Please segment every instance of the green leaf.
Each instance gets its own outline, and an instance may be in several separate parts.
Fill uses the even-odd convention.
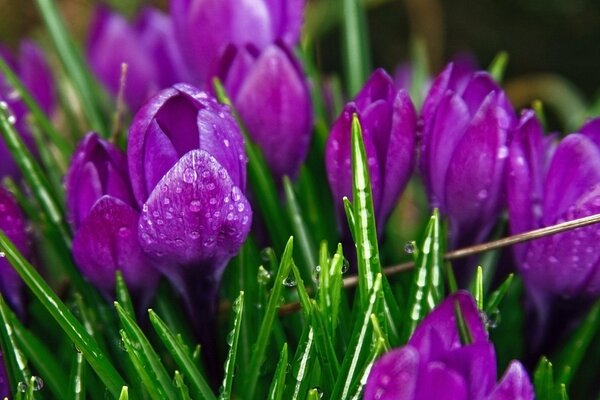
[[[151,399],[156,400],[164,399],[160,384],[157,384],[155,378],[151,373],[150,368],[147,364],[147,361],[141,359],[142,355],[137,351],[136,346],[131,340],[124,329],[121,329],[120,332],[123,345],[138,375],[137,377],[142,383]]]
[[[242,290],[233,305],[233,329],[227,336],[226,340],[229,347],[229,351],[225,363],[225,375],[223,381],[222,388],[219,397],[220,400],[226,400],[231,398],[232,386],[235,369],[239,335],[241,326],[241,321],[243,317],[244,303],[244,293]]]
[[[356,234],[356,220],[354,212],[354,208],[352,204],[348,198],[345,195],[342,200],[343,200],[344,208],[348,224],[353,241],[356,243],[357,239]]]
[[[268,302],[263,320],[259,330],[256,342],[254,345],[250,364],[248,374],[243,386],[245,395],[250,399],[254,398],[260,368],[264,361],[266,349],[273,326],[283,289],[284,283],[288,276],[292,265],[293,237],[290,237],[285,248]]]
[[[132,300],[131,299],[129,291],[127,287],[121,271],[117,270],[115,278],[115,288],[116,296],[117,300],[129,317],[135,321],[135,313]]]
[[[198,399],[217,400],[207,381],[197,368],[195,363],[187,348],[179,341],[175,335],[163,320],[151,309],[148,310],[150,321],[154,328],[158,336],[166,348],[185,377],[189,380],[188,384],[193,398]]]
[[[120,394],[118,400],[128,400],[129,398],[128,392],[128,388],[127,386],[123,386]]]
[[[554,383],[553,368],[552,364],[546,357],[542,357],[534,373],[534,384],[536,395],[536,400],[555,400],[555,388]]]
[[[271,385],[268,396],[268,400],[282,400],[285,387],[285,383],[288,366],[288,348],[287,343],[284,343],[276,369]]]
[[[0,229],[0,248],[5,254],[6,258],[35,296],[49,312],[70,339],[84,355],[88,362],[104,383],[111,394],[116,398],[119,394],[124,381],[95,340],[89,335],[81,324],[58,297],[44,281],[37,271],[30,265]]]
[[[371,70],[370,61],[370,54],[368,34],[365,11],[361,1],[357,0],[341,0],[343,17],[342,20],[342,39],[343,51],[342,56],[347,82],[348,95],[353,96],[357,94],[366,80]]]
[[[508,291],[513,280],[514,274],[512,273],[507,276],[507,277],[497,290],[491,293],[488,297],[488,299],[484,308],[485,312],[489,315],[497,310],[502,300]]]
[[[309,375],[313,370],[315,363],[316,357],[314,357],[315,348],[314,335],[314,330],[310,325],[306,325],[304,329],[291,366],[291,378],[286,386],[286,390],[283,398],[292,400],[305,399],[307,393],[310,388],[310,382]]]
[[[503,79],[509,59],[509,55],[506,51],[498,52],[488,67],[489,74],[494,78],[494,80],[499,83],[502,83]]]
[[[416,37],[411,40],[410,45],[411,67],[411,79],[410,96],[417,109],[421,108],[427,85],[430,78],[428,66],[429,62],[427,54],[427,47],[425,42],[422,38]]]
[[[473,343],[473,339],[472,334],[466,322],[458,301],[459,300],[455,300],[454,307],[456,322],[461,342],[463,346],[469,345]]]
[[[114,305],[118,315],[123,330],[130,345],[126,346],[128,355],[132,358],[136,358],[152,379],[152,385],[157,394],[163,399],[175,399],[176,397],[174,388],[167,372],[159,357],[139,326],[135,322],[124,310],[117,301]],[[152,388],[145,387],[150,390]],[[124,342],[127,339],[123,338]]]
[[[180,372],[176,370],[175,373],[173,381],[174,381],[174,385],[179,400],[191,400],[191,398],[189,394],[189,391]]]
[[[83,59],[73,43],[56,6],[53,0],[36,0],[37,5],[53,43],[56,48],[60,60],[79,97],[82,108],[89,123],[92,130],[96,131],[106,137],[109,133],[101,112],[97,95],[100,89],[95,84]]]
[[[476,272],[475,280],[474,297],[479,311],[482,311],[484,307],[483,290],[483,271],[481,266],[478,266]]]
[[[28,361],[18,345],[14,334],[14,330],[10,318],[10,311],[4,300],[3,296],[0,295],[0,334],[2,345],[2,354],[7,363],[7,371],[9,375],[10,385],[14,393],[21,383],[26,384],[30,381],[31,375],[28,365]]]
[[[86,367],[86,362],[83,354],[79,352],[75,352],[70,375],[69,381],[68,398],[75,400],[85,400],[86,398],[85,371]]]
[[[308,393],[307,400],[320,400],[321,398],[321,394],[317,388],[311,388]]]
[[[317,354],[319,358],[322,371],[322,388],[324,393],[329,394],[335,382],[339,375],[340,370],[340,366],[339,362],[332,339],[334,335],[329,329],[325,321],[325,317],[315,301],[311,299],[312,308],[310,325],[315,329],[315,339]]]
[[[378,357],[385,352],[386,345],[385,340],[383,336],[379,336],[376,340],[374,345],[373,345],[366,364],[360,376],[360,382],[356,385],[357,387],[355,394],[352,396],[352,400],[360,400],[364,387],[365,386],[370,372],[373,364]],[[371,321],[377,321],[377,318],[372,318]]]

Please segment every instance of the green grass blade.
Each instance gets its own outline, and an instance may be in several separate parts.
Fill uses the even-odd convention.
[[[101,112],[97,96],[99,89],[92,79],[86,64],[73,43],[71,39],[54,1],[52,0],[35,0],[38,8],[65,70],[79,96],[82,108],[89,123],[92,130],[96,131],[106,137],[109,133],[107,126]]]
[[[546,357],[542,357],[534,373],[534,385],[537,400],[554,400],[556,391],[554,383],[553,366],[551,362]]]
[[[483,290],[483,271],[481,266],[478,266],[476,272],[475,280],[474,297],[479,311],[483,311],[484,307]]]
[[[291,374],[293,379],[287,379],[291,382],[286,386],[286,390],[283,398],[293,400],[304,399],[310,387],[310,381],[309,377],[314,368],[316,356],[314,357],[315,348],[314,335],[314,330],[310,325],[306,325],[304,329],[293,361],[291,365]]]
[[[292,228],[299,247],[303,267],[300,271],[303,278],[307,285],[314,293],[316,288],[312,278],[313,268],[317,267],[317,257],[314,250],[314,244],[301,212],[291,181],[286,175],[283,179],[283,185],[286,196],[288,213],[290,217]]]
[[[314,388],[310,389],[307,396],[307,400],[320,400],[321,398],[321,394],[317,388]]]
[[[364,7],[360,0],[341,0],[343,17],[342,20],[342,36],[343,52],[342,56],[347,82],[348,95],[352,96],[356,95],[361,88],[371,70],[370,63],[370,54],[368,32],[366,25],[366,17]]]
[[[233,329],[228,335],[226,340],[229,347],[229,351],[225,363],[225,375],[223,381],[222,388],[219,397],[220,400],[226,400],[231,398],[233,379],[235,371],[236,359],[239,337],[244,308],[244,293],[242,290],[233,305]]]
[[[271,385],[268,396],[268,400],[282,400],[285,387],[287,368],[288,370],[288,348],[287,343],[284,343],[276,369]]]
[[[497,83],[502,83],[503,79],[509,59],[509,55],[506,51],[502,51],[496,54],[496,55],[490,64],[488,70],[490,74],[494,79]]]
[[[10,318],[10,311],[2,296],[0,294],[0,334],[2,345],[2,354],[7,364],[7,369],[10,385],[14,393],[20,384],[29,382],[31,375],[28,365],[28,361],[18,345],[15,336],[13,327]]]
[[[127,287],[121,271],[118,270],[116,273],[115,284],[115,288],[116,296],[117,300],[122,307],[125,312],[135,321],[135,313],[132,300],[131,299],[129,291]]]
[[[128,388],[127,386],[123,386],[120,394],[118,400],[127,400],[129,399]]]
[[[385,351],[386,346],[384,337],[380,336],[376,340],[375,344],[372,347],[371,353],[369,355],[368,360],[364,369],[360,376],[360,380],[355,393],[351,399],[354,400],[360,400],[364,387],[365,386],[370,372],[373,364],[378,357]],[[377,321],[377,318],[372,318],[372,321]]]
[[[291,267],[294,277],[295,281],[295,285],[298,293],[298,297],[305,320],[309,321],[313,308],[309,295],[304,283],[303,279],[296,265],[293,262]]]
[[[6,258],[35,296],[49,312],[70,339],[84,355],[87,361],[104,383],[113,396],[117,397],[123,385],[124,381],[95,340],[89,335],[81,324],[46,283],[35,269],[28,263],[2,231],[0,229],[0,248],[5,254]]]
[[[367,299],[368,302],[364,310],[356,320],[355,326],[353,331],[349,349],[344,358],[338,380],[330,398],[344,400],[350,397],[353,387],[352,383],[357,379],[361,369],[360,360],[365,358],[369,351],[370,341],[371,337],[367,334],[371,329],[370,319],[377,306],[377,299],[383,296],[382,289],[382,276],[379,272],[376,277],[373,286]]]
[[[340,365],[333,341],[333,335],[325,321],[325,317],[317,305],[316,301],[312,300],[312,310],[311,314],[312,318],[311,324],[315,330],[315,339],[317,354],[319,358],[322,371],[322,391],[327,394],[330,393],[336,380],[339,375],[340,369]]]
[[[293,263],[292,257],[293,247],[293,237],[290,237],[285,248],[267,305],[262,323],[260,327],[255,345],[254,345],[247,378],[244,383],[244,392],[248,399],[254,398],[254,394],[256,389],[260,368],[264,361],[266,349],[273,326],[283,289],[284,283],[290,273],[290,270]]]
[[[486,304],[484,308],[485,312],[489,315],[494,312],[497,311],[500,304],[502,300],[508,291],[515,275],[511,273],[500,286],[497,290],[491,293],[488,297]]]
[[[86,364],[85,358],[84,358],[82,353],[76,352],[71,369],[69,381],[68,398],[74,400],[86,400],[85,374]]]
[[[174,385],[179,400],[191,400],[191,397],[190,397],[188,388],[184,381],[183,377],[179,371],[175,371],[174,380],[173,378],[174,384]]]
[[[352,204],[348,198],[344,196],[342,200],[343,200],[344,208],[348,224],[352,239],[356,243],[357,239],[356,232],[356,218],[354,213],[354,209]]]
[[[36,147],[39,153],[39,157],[42,164],[47,175],[48,181],[55,197],[64,203],[65,196],[63,180],[66,170],[66,164],[60,164],[52,152],[46,140],[43,138],[39,129],[36,125],[29,123],[29,129],[36,144]]]
[[[175,335],[167,325],[154,311],[150,309],[149,314],[150,321],[163,344],[173,358],[178,367],[189,381],[188,384],[193,398],[211,400],[216,400],[215,395],[203,375],[201,374],[187,348],[182,345]]]
[[[146,361],[141,359],[141,355],[136,348],[136,344],[133,343],[124,329],[120,331],[123,345],[138,375],[137,377],[142,383],[151,399],[156,400],[160,400],[165,398],[162,392],[159,383],[157,386],[155,377],[150,372],[150,367],[148,366]]]

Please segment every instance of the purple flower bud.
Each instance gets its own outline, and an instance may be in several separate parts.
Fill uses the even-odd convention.
[[[306,0],[244,0],[240,1],[224,0],[173,0],[170,4],[171,13],[182,49],[186,50],[186,59],[196,75],[195,81],[205,86],[210,85],[211,77],[216,76],[220,58],[228,45],[243,46],[249,43],[260,50],[280,39],[292,47],[298,41],[303,18],[303,10]]]
[[[342,200],[343,196],[352,197],[351,136],[352,115],[356,113],[360,119],[368,163],[373,195],[374,206],[378,229],[381,234],[385,222],[407,182],[412,170],[414,157],[416,122],[416,114],[408,93],[404,90],[396,91],[392,80],[383,69],[377,69],[353,101],[347,104],[343,112],[334,124],[326,146],[326,166],[329,183],[342,221],[344,221],[344,210]]]
[[[266,48],[260,53],[248,46],[239,48],[230,47],[224,58],[225,65],[221,74],[227,91],[254,141],[261,147],[270,168],[277,177],[285,175],[295,177],[308,151],[312,130],[312,107],[310,93],[305,76],[298,61],[293,54],[284,44],[280,43]]]
[[[0,186],[0,228],[13,243],[23,256],[27,258],[30,256],[30,245],[26,230],[26,223],[19,207],[16,201],[10,193],[5,189]],[[3,255],[0,258],[0,293],[7,299],[9,304],[19,313],[24,313],[24,308],[22,293],[22,280]]]
[[[504,93],[490,75],[485,72],[476,72],[465,76],[464,71],[450,64],[433,82],[423,106],[421,114],[423,125],[420,167],[432,207],[438,207],[449,217],[451,224],[451,242],[453,246],[466,241],[481,241],[490,231],[501,208],[501,203],[505,164],[508,153],[509,132],[513,129],[516,122],[514,112]]]
[[[73,253],[75,261],[86,277],[95,285],[107,294],[114,289],[116,271],[121,270],[125,280],[132,291],[147,294],[152,290],[157,282],[158,274],[152,267],[142,251],[138,239],[137,229],[139,217],[139,211],[134,199],[127,174],[127,165],[125,155],[113,145],[99,138],[97,134],[91,132],[83,140],[74,153],[66,178],[67,206],[75,235],[73,243]]]
[[[23,41],[20,45],[18,58],[14,57],[8,50],[0,46],[0,55],[9,65],[21,80],[45,113],[50,114],[55,104],[53,79],[43,54],[39,48],[31,41]],[[0,102],[6,106],[14,118],[14,123],[17,130],[22,136],[29,149],[35,149],[34,142],[27,123],[27,107],[13,87],[0,74]],[[19,171],[3,141],[0,139],[0,177],[8,175],[14,177],[19,176]]]
[[[118,93],[121,77],[121,63],[128,64],[124,94],[125,100],[131,110],[138,110],[145,101],[161,89],[181,81],[188,81],[190,77],[175,39],[172,21],[168,16],[153,8],[144,8],[131,24],[121,15],[110,11],[105,7],[98,7],[93,18],[87,48],[87,56],[94,72],[113,95]]]
[[[491,400],[534,399],[533,387],[523,366],[517,361],[512,361],[503,377],[497,383],[495,350],[489,340],[473,298],[467,292],[458,292],[445,300],[430,313],[419,325],[406,346],[390,351],[373,364],[365,389],[364,400],[389,400],[393,399],[414,400],[439,399]],[[457,304],[460,309],[472,339],[471,344],[462,344],[457,326],[456,313]]]
[[[576,133],[566,136],[554,150],[543,135],[541,126],[532,111],[525,111],[522,116],[510,149],[507,189],[511,232],[517,233],[595,214],[600,212],[600,132],[600,119],[590,120]],[[529,285],[547,294],[569,298],[596,298],[600,293],[600,261],[598,257],[600,230],[597,226],[590,226],[535,240],[521,245],[514,250],[522,274]]]
[[[252,215],[249,203],[244,195],[246,176],[246,158],[242,136],[228,108],[219,104],[206,93],[184,84],[178,84],[159,93],[137,113],[130,128],[128,150],[129,168],[134,194],[142,210],[139,226],[140,239],[143,250],[152,257],[158,267],[169,276],[181,275],[182,268],[197,271],[198,275],[202,274],[219,276],[228,260],[239,250],[250,229]]]

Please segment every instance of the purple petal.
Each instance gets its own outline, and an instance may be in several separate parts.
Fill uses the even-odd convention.
[[[227,90],[228,95],[232,98],[236,97],[246,78],[250,72],[258,56],[249,46],[236,47],[231,44],[226,50],[221,60],[219,71],[219,75]]]
[[[589,120],[580,128],[578,132],[586,136],[596,144],[596,146],[600,148],[600,118],[594,118]]]
[[[19,72],[20,78],[40,105],[42,109],[46,114],[50,114],[55,105],[54,82],[50,69],[41,50],[31,41],[23,41],[20,46],[19,63],[20,67]]]
[[[491,76],[486,72],[480,71],[475,73],[474,73],[471,79],[466,86],[461,96],[469,108],[469,112],[472,116],[475,114],[489,93],[495,92],[500,93],[501,89]]]
[[[432,362],[427,365],[419,379],[417,395],[413,398],[416,400],[428,400],[432,399],[441,400],[466,400],[470,399],[467,389],[465,379],[454,371],[446,367],[443,363],[437,362]]]
[[[406,346],[399,349],[392,350],[384,355],[374,363],[371,370],[365,388],[363,400],[411,400],[415,399],[419,374],[419,354],[412,346]]]
[[[548,171],[544,192],[543,212],[544,216],[543,221],[544,225],[554,224],[560,215],[564,213],[580,197],[593,186],[600,182],[600,151],[590,139],[580,134],[571,134],[563,139],[555,152]]]
[[[303,17],[306,0],[265,0],[270,15],[274,38],[282,38],[288,45],[293,46],[298,42],[303,21]]]
[[[365,111],[367,107],[378,100],[382,100],[387,103],[392,103],[396,93],[393,81],[386,71],[381,68],[379,68],[374,71],[355,98],[354,101],[357,107],[361,113]]]
[[[156,185],[173,165],[178,161],[179,157],[170,139],[160,127],[156,120],[153,120],[146,133],[144,154],[145,174],[145,188],[154,188]]]
[[[491,342],[480,342],[464,346],[446,353],[441,360],[447,368],[457,372],[465,381],[469,395],[468,399],[480,399],[492,389],[496,381],[496,360],[494,348]]]
[[[457,235],[460,231],[461,237],[473,237],[477,240],[481,240],[483,235],[487,234],[492,227],[500,206],[500,193],[503,184],[504,166],[508,151],[506,146],[509,126],[511,122],[504,109],[498,106],[498,96],[494,93],[490,93],[472,120],[467,130],[458,144],[449,163],[445,186],[447,212],[451,217],[454,240],[458,240]]]
[[[517,361],[512,361],[504,375],[493,391],[485,400],[533,400],[535,397],[534,390],[528,375],[523,366]]]
[[[134,290],[152,289],[158,279],[158,273],[151,266],[141,250],[137,237],[137,227],[139,215],[134,209],[120,200],[109,196],[105,196],[98,200],[88,215],[83,221],[74,238],[73,245],[73,254],[77,264],[87,279],[106,293],[110,293],[114,288],[116,270],[121,270],[128,285]]]
[[[408,344],[415,347],[421,356],[423,361],[438,360],[442,357],[449,351],[462,347],[456,321],[455,308],[455,303],[458,302],[463,316],[471,335],[474,344],[482,342],[488,343],[487,334],[474,301],[472,297],[466,292],[460,291],[447,298],[422,320],[410,339]]]
[[[294,177],[307,153],[312,131],[312,110],[310,94],[304,76],[299,70],[291,54],[281,47],[273,45],[265,49],[248,75],[234,102],[252,138],[260,146],[271,169],[276,176],[288,175]]]
[[[446,95],[446,91],[450,89],[450,86],[453,69],[453,64],[449,63],[446,67],[434,80],[428,92],[421,109],[421,115],[424,125],[423,132],[427,134],[431,126],[439,104]]]
[[[244,241],[250,229],[252,215],[249,203],[239,188],[235,186],[225,169],[209,154],[202,150],[192,150],[183,156],[155,187],[144,206],[140,220],[139,236],[143,249],[163,268],[170,268],[176,266],[204,266],[208,269],[207,273],[216,273],[216,268],[221,268],[227,260],[237,252]]]

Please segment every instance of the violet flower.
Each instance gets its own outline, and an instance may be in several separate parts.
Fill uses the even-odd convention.
[[[220,75],[229,94],[251,137],[260,147],[272,172],[277,178],[286,175],[295,177],[308,152],[312,130],[312,107],[310,93],[305,75],[299,62],[288,47],[281,42],[267,47],[261,52],[251,46],[236,48],[230,47],[224,56],[223,64]]]
[[[364,400],[426,400],[430,399],[475,400],[534,400],[533,388],[526,371],[519,361],[512,361],[502,378],[497,383],[496,358],[494,348],[489,339],[473,298],[467,292],[458,292],[445,300],[423,319],[406,345],[398,349],[390,351],[374,363],[366,384]],[[472,339],[472,343],[466,344],[461,343],[456,317],[456,307],[459,307]]]
[[[228,107],[219,104],[206,93],[184,84],[178,84],[162,91],[154,97],[136,114],[129,131],[128,153],[129,167],[135,198],[142,210],[139,226],[139,237],[142,248],[152,259],[156,267],[162,271],[186,297],[190,310],[196,313],[214,311],[217,289],[223,270],[230,258],[238,252],[250,229],[252,212],[244,193],[246,182],[246,158],[242,135]]]
[[[578,132],[566,136],[555,149],[549,145],[548,139],[543,137],[542,128],[533,111],[525,111],[522,116],[510,149],[507,189],[511,233],[515,234],[599,213],[600,209],[600,118],[588,121]],[[566,299],[594,299],[600,297],[600,259],[598,255],[600,230],[597,226],[593,225],[527,242],[514,249],[519,268],[527,284],[536,291]]]
[[[16,201],[10,193],[2,187],[0,187],[0,228],[13,243],[25,258],[29,258],[31,250],[26,229],[26,223],[23,215]],[[17,313],[23,314],[24,310],[24,306],[22,292],[23,284],[21,279],[14,269],[4,257],[0,257],[0,292]]]
[[[20,44],[18,56],[14,56],[6,49],[0,46],[0,55],[4,60],[18,76],[30,93],[46,114],[50,114],[53,110],[55,103],[53,79],[49,67],[41,50],[32,41],[24,41]],[[16,128],[30,149],[35,149],[34,141],[28,126],[27,119],[28,109],[14,88],[0,74],[0,102],[6,106],[14,118]],[[0,139],[0,177],[7,176],[18,177],[20,173],[3,141]]]
[[[87,47],[87,56],[93,71],[113,96],[118,94],[121,78],[121,63],[128,64],[124,93],[125,102],[133,112],[139,109],[145,101],[162,89],[180,81],[189,81],[191,77],[175,39],[172,20],[160,11],[149,7],[142,10],[133,22],[128,22],[123,16],[101,6],[96,9],[91,26]]]
[[[212,77],[217,75],[220,58],[228,45],[242,46],[250,44],[261,50],[280,39],[292,47],[298,42],[303,18],[304,0],[172,0],[169,5],[179,41],[191,69],[195,74],[195,82],[204,87],[210,86]]]
[[[505,166],[508,150],[509,133],[517,122],[513,110],[502,90],[487,72],[465,73],[464,68],[457,68],[451,63],[434,81],[424,102],[421,114],[423,124],[420,167],[425,185],[429,195],[431,207],[438,207],[450,220],[450,240],[452,247],[465,243],[480,242],[490,232],[501,209]]]
[[[346,196],[351,199],[352,195],[351,138],[352,117],[355,112],[358,116],[361,124],[373,194],[375,215],[379,234],[383,231],[384,224],[394,207],[412,172],[415,148],[416,116],[415,110],[407,92],[403,90],[397,91],[392,80],[384,70],[377,69],[353,101],[347,104],[342,113],[334,124],[326,145],[325,156],[327,175],[341,221],[345,221],[342,198]]]
[[[139,209],[134,199],[127,173],[127,165],[125,155],[113,145],[99,138],[97,134],[89,133],[83,140],[74,153],[66,178],[67,207],[75,235],[73,243],[73,253],[75,261],[88,280],[108,295],[114,290],[116,270],[120,270],[128,286],[133,293],[147,300],[158,280],[158,274],[143,253],[138,240],[137,228],[139,217]]]

